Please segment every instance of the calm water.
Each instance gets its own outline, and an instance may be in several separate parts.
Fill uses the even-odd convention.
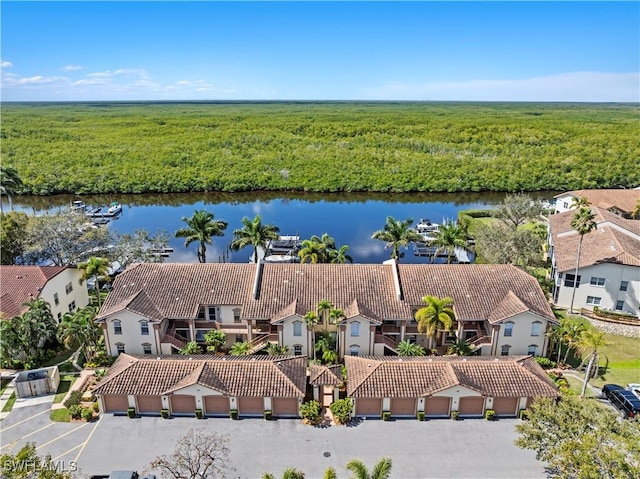
[[[379,263],[389,258],[390,250],[385,250],[383,242],[371,239],[372,233],[384,226],[386,216],[402,219],[413,218],[414,222],[421,218],[428,218],[440,224],[445,217],[455,219],[460,210],[475,208],[490,208],[500,202],[505,195],[493,193],[437,194],[294,194],[272,193],[201,193],[193,194],[95,196],[78,197],[67,195],[44,197],[18,197],[14,209],[40,212],[70,205],[74,199],[81,199],[88,205],[103,206],[117,199],[123,206],[123,212],[117,220],[111,222],[108,228],[121,233],[129,233],[142,227],[152,233],[162,228],[172,236],[176,230],[185,226],[180,218],[191,216],[196,209],[204,209],[214,213],[216,219],[222,219],[230,223],[224,237],[214,238],[213,244],[207,247],[208,262],[247,262],[253,250],[249,247],[234,253],[227,250],[233,230],[241,227],[242,216],[253,217],[260,213],[263,222],[277,224],[282,235],[299,235],[303,239],[315,234],[320,236],[325,232],[334,237],[338,246],[347,244],[355,263]],[[185,249],[184,240],[171,237],[170,245],[175,251],[166,260],[172,262],[197,262],[196,243]],[[413,251],[408,249],[402,261],[406,263],[430,262],[428,258],[414,256]],[[551,198],[554,193],[540,193],[536,197]]]

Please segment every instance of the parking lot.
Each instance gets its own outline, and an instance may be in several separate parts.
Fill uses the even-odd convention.
[[[77,467],[76,477],[87,477],[92,474],[105,474],[115,469],[132,469],[141,471],[158,455],[172,453],[177,439],[190,430],[227,434],[230,439],[231,461],[236,470],[227,477],[240,478],[259,478],[265,471],[280,475],[286,467],[295,467],[306,472],[306,478],[321,477],[327,467],[335,467],[339,477],[348,476],[344,467],[350,459],[359,458],[371,467],[380,457],[389,456],[393,458],[392,477],[408,479],[417,478],[546,478],[543,465],[536,461],[533,453],[514,447],[516,418],[489,422],[481,419],[460,421],[440,420],[420,422],[413,420],[392,421],[366,420],[351,426],[334,426],[326,428],[314,428],[294,419],[271,421],[248,419],[236,421],[224,418],[198,420],[194,418],[163,419],[155,417],[130,418],[105,414],[94,423],[52,423],[49,419],[49,404],[43,404],[14,410],[0,425],[2,452],[16,451],[28,441],[35,442],[40,455],[50,454],[60,467]]]

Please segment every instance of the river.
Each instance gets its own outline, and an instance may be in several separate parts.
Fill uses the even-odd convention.
[[[207,246],[207,257],[209,262],[247,262],[252,252],[250,246],[234,253],[228,249],[233,230],[241,227],[241,219],[245,216],[252,218],[257,214],[261,215],[263,222],[278,225],[281,235],[298,235],[303,239],[315,234],[319,236],[326,232],[334,238],[338,246],[349,245],[349,253],[357,263],[379,263],[389,258],[390,251],[385,249],[384,243],[370,238],[373,232],[383,228],[387,215],[402,220],[412,218],[414,222],[424,217],[440,224],[446,218],[455,219],[459,211],[467,209],[485,209],[493,207],[503,199],[504,193],[434,193],[390,194],[354,193],[318,194],[267,192],[245,193],[211,193],[86,196],[79,197],[71,195],[15,197],[14,209],[37,213],[71,205],[72,201],[80,199],[88,205],[103,206],[117,200],[123,207],[123,213],[107,227],[122,233],[130,233],[142,227],[154,235],[161,228],[171,235],[170,245],[174,250],[165,261],[171,262],[197,262],[197,243],[184,247],[184,240],[172,237],[176,230],[185,226],[182,217],[190,217],[197,208],[213,212],[215,217],[229,222],[225,236],[213,238],[213,245]],[[429,258],[415,256],[411,248],[404,251],[403,263],[429,263]],[[553,197],[553,191],[532,194],[534,198],[549,199]]]

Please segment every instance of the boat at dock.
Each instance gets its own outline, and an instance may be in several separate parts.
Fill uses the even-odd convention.
[[[270,240],[267,246],[267,252],[266,256],[273,255],[284,255],[288,254],[295,255],[301,247],[300,237],[296,235],[291,236],[281,236],[276,240]]]

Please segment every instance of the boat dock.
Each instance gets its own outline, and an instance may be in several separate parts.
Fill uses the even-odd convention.
[[[438,251],[438,247],[430,246],[424,243],[415,243],[413,248],[415,256],[427,257],[447,257],[446,251]],[[457,247],[454,250],[454,254],[457,263],[462,264],[470,264],[472,261],[467,250],[463,248]]]

